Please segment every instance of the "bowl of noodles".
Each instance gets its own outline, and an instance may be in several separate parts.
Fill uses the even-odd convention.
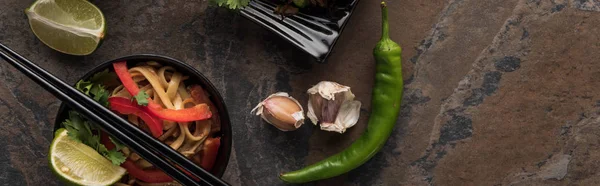
[[[169,57],[147,54],[123,57],[105,62],[94,68],[82,77],[75,87],[102,103],[137,127],[181,153],[195,163],[218,177],[222,176],[227,166],[231,152],[232,136],[230,119],[223,99],[212,83],[196,69],[185,63]],[[125,147],[119,150],[126,159],[119,165],[127,170],[127,174],[121,178],[115,185],[179,185],[178,183],[135,153]],[[192,121],[186,119],[185,113],[171,120],[166,116],[155,115],[144,113],[144,109],[136,110],[130,109],[141,108],[145,105],[177,111],[188,110],[202,110],[211,113],[210,117]],[[71,118],[73,111],[64,103],[60,106],[55,123],[55,130],[64,127],[64,122]],[[93,133],[98,135],[102,144],[110,150],[115,148],[114,140],[96,127],[91,126]],[[130,81],[123,80],[124,77]]]

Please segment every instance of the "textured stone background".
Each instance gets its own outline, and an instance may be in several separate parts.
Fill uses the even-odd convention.
[[[407,1],[389,0],[392,38],[403,46],[404,67],[406,87],[402,115],[392,136],[382,151],[365,165],[343,176],[307,185],[519,185],[600,185],[600,95],[600,12],[599,0],[413,0]],[[368,114],[374,63],[370,51],[379,37],[379,13],[378,2],[363,0],[359,4],[327,64],[308,64],[309,58],[266,30],[231,12],[207,6],[206,1],[94,1],[104,12],[108,20],[108,35],[102,47],[94,54],[84,57],[75,57],[57,53],[40,43],[30,31],[23,11],[32,1],[4,0],[0,2],[0,41],[72,84],[87,70],[103,61],[135,53],[153,53],[167,55],[188,62],[206,74],[224,95],[234,126],[234,150],[224,179],[234,185],[284,185],[276,178],[279,172],[298,168],[340,151],[358,137],[365,127]],[[6,185],[59,185],[47,166],[47,153],[54,118],[60,102],[6,63],[0,63],[0,148],[6,151],[0,155],[0,181]],[[305,104],[305,90],[320,80],[332,80],[353,87],[353,91],[363,103],[363,111],[360,123],[343,135],[320,131],[309,123],[295,132],[280,132],[249,113],[252,107],[263,98],[276,91],[287,91]]]

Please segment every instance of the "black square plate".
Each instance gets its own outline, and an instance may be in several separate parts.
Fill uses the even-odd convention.
[[[337,0],[333,8],[327,9],[301,9],[299,13],[293,16],[289,16],[282,20],[282,16],[273,13],[277,5],[269,0],[252,0],[248,6],[240,11],[241,15],[272,31],[300,49],[316,58],[316,61],[322,63],[326,60],[347,22],[359,0]]]

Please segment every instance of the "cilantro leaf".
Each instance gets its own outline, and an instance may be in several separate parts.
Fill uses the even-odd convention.
[[[124,148],[125,146],[118,141],[114,139],[111,137],[109,137],[110,141],[115,145],[115,149],[118,150],[120,150]]]
[[[100,126],[99,128],[98,125],[96,123],[89,121],[87,121],[87,123],[89,126],[89,127],[92,131],[96,131],[100,130]]]
[[[106,158],[110,160],[113,164],[118,165],[119,165],[125,161],[126,159],[126,157],[120,152],[115,149],[108,151],[107,152],[105,155]]]
[[[96,149],[96,151],[101,152],[102,152],[99,146],[101,145],[99,136],[97,135],[90,135],[88,136],[87,136],[84,142],[84,144],[85,144]]]
[[[69,111],[69,119],[65,120],[62,124],[67,129],[67,133],[70,138],[76,141],[84,144],[94,149],[108,159],[115,165],[119,165],[124,162],[126,158],[120,151],[124,146],[111,138],[109,139],[115,144],[115,148],[111,150],[108,150],[105,145],[101,143],[99,135],[100,131],[96,125],[84,120],[77,112],[73,111]]]
[[[78,81],[75,87],[80,91],[89,96],[90,90],[92,89],[93,83],[89,82],[91,81],[85,81],[81,80],[79,81]]]
[[[104,106],[108,107],[109,105],[108,98],[110,94],[104,87],[104,86],[99,84],[95,84],[90,90],[89,92],[92,94],[93,94],[93,99],[98,102]]]
[[[94,100],[107,107],[109,106],[108,99],[110,93],[105,87],[102,83],[107,82],[113,80],[113,81],[117,78],[115,74],[108,71],[108,68],[103,71],[99,72],[95,74],[87,81],[82,80],[78,81],[75,87],[80,91],[87,95],[92,97]]]
[[[134,98],[137,102],[137,104],[142,106],[146,106],[148,105],[148,101],[149,95],[147,94],[143,91],[139,91],[139,93],[138,94],[134,96]]]
[[[76,141],[84,144],[94,149],[108,159],[115,165],[119,165],[124,162],[126,158],[120,151],[124,146],[111,138],[110,140],[115,144],[116,148],[111,150],[108,150],[105,145],[101,143],[99,134],[101,133],[100,129],[95,123],[86,120],[78,113],[74,111],[69,111],[69,118],[61,124],[67,129],[68,133],[67,133],[70,138]],[[81,80],[76,84],[75,88],[94,99],[94,100],[107,107],[109,106],[108,99],[110,93],[103,84],[104,82],[118,79],[114,73],[111,73],[107,70],[97,73],[90,78],[90,81],[85,81]]]
[[[71,139],[77,142],[81,142],[81,141],[78,136],[78,130],[73,126],[74,124],[70,121],[72,120],[66,119],[62,124],[67,130],[67,134],[69,137]]]
[[[249,2],[249,0],[210,0],[210,2],[215,4],[221,7],[226,7],[230,9],[235,10],[243,8],[247,6]]]
[[[69,111],[69,119],[66,120],[63,124],[67,130],[68,132],[68,136],[72,139],[76,141],[85,143],[88,141],[87,139],[90,134],[91,136],[91,130],[87,124],[85,123],[83,119],[77,112],[73,111]]]
[[[104,144],[99,144],[97,147],[97,151],[104,155],[108,153],[109,150],[108,150]]]
[[[89,80],[94,83],[103,83],[107,82],[114,81],[118,78],[117,77],[115,73],[109,72],[108,68],[103,71],[97,73],[92,76]]]

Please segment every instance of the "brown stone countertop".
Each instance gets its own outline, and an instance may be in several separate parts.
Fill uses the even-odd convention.
[[[599,185],[600,179],[600,81],[600,2],[596,0],[389,0],[392,38],[403,47],[403,62],[406,84],[402,111],[395,130],[382,151],[366,164],[347,174],[308,185]],[[285,185],[276,177],[280,172],[299,168],[342,150],[364,131],[369,110],[374,61],[371,52],[379,37],[379,3],[371,0],[361,0],[326,65],[310,63],[310,58],[267,30],[230,11],[209,6],[206,1],[183,1],[176,3],[164,0],[94,1],[108,19],[108,34],[102,46],[93,54],[83,57],[65,55],[54,51],[42,44],[31,32],[23,12],[33,1],[3,0],[0,4],[0,41],[72,84],[90,68],[104,61],[136,53],[152,53],[166,55],[185,61],[203,72],[223,94],[232,118],[234,139],[233,152],[224,179],[233,185]],[[60,101],[3,61],[0,65],[0,150],[0,182],[9,185],[60,185],[48,168],[47,156],[54,120]],[[363,105],[360,122],[343,135],[322,131],[308,122],[297,131],[282,133],[249,112],[259,101],[274,92],[285,91],[306,104],[306,90],[321,80],[332,80],[350,86]]]

